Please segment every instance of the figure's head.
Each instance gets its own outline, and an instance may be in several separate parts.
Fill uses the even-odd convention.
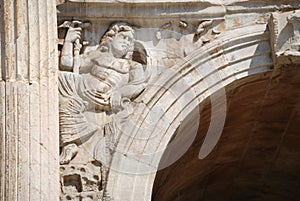
[[[121,58],[132,52],[134,48],[134,31],[132,27],[127,24],[123,23],[117,23],[113,25],[112,25],[102,38],[100,43],[100,47],[105,51],[110,50],[113,54],[116,57]]]

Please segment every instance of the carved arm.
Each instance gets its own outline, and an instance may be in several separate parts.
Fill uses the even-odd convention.
[[[61,69],[66,70],[72,70],[74,65],[74,57],[73,52],[74,46],[74,42],[80,40],[81,36],[81,30],[83,30],[79,27],[73,28],[74,27],[69,27],[65,40],[62,50],[60,62]]]
[[[146,85],[145,81],[145,77],[143,67],[142,65],[136,62],[131,63],[135,66],[133,66],[131,67],[130,74],[129,82],[128,84],[123,86],[120,88],[120,92],[122,97],[132,98],[136,96],[144,89]]]
[[[116,109],[120,108],[122,104],[121,103],[122,99],[127,98],[131,99],[135,97],[140,94],[145,87],[146,85],[145,81],[145,77],[143,67],[142,65],[136,62],[131,63],[134,64],[131,70],[130,69],[130,74],[129,83],[127,84],[114,89],[111,96],[111,106],[115,109]]]

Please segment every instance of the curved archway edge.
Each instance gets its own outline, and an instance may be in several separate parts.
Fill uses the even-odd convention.
[[[199,159],[207,156],[217,143],[222,131],[226,115],[226,93],[224,87],[250,75],[260,74],[265,72],[272,71],[273,63],[271,56],[270,38],[268,30],[266,25],[256,25],[229,31],[218,39],[207,45],[195,50],[191,54],[186,56],[182,62],[163,74],[153,84],[153,88],[149,88],[142,94],[141,99],[143,104],[138,106],[135,110],[137,114],[143,117],[136,122],[134,129],[125,131],[126,135],[121,135],[114,156],[108,182],[108,190],[111,195],[129,195],[130,199],[137,200],[143,196],[144,200],[150,199],[152,186],[155,176],[156,171],[158,170],[161,157],[168,146],[172,146],[172,142],[176,141],[174,135],[180,128],[181,123],[187,118],[193,119],[193,125],[190,129],[186,143],[178,146],[176,156],[171,159],[167,162],[166,166],[170,165],[183,155],[191,144],[197,132],[200,118],[198,108],[202,101],[209,97],[212,101],[212,124],[199,154]],[[126,185],[132,185],[129,190],[113,187],[117,185],[119,186]],[[144,138],[145,132],[149,138]],[[150,120],[152,124],[149,126]]]

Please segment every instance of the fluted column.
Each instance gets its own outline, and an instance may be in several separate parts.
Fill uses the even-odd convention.
[[[1,52],[0,99],[0,195],[0,201],[8,200],[11,201],[20,200],[24,201],[47,200],[55,201],[59,199],[59,162],[58,157],[59,153],[58,114],[57,71],[56,20],[56,0],[0,0],[0,6]]]

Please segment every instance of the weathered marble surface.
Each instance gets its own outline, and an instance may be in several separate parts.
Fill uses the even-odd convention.
[[[123,124],[118,125],[118,137],[113,150],[107,178],[100,177],[106,184],[106,195],[116,200],[150,200],[152,185],[159,165],[166,167],[176,161],[190,146],[197,132],[199,115],[197,108],[202,101],[210,97],[212,102],[212,123],[199,154],[200,159],[205,158],[213,149],[221,136],[226,114],[226,95],[224,87],[250,75],[264,75],[263,73],[272,71],[273,67],[278,65],[275,55],[272,21],[279,11],[288,16],[299,7],[299,3],[292,1],[286,1],[282,3],[267,3],[263,1],[213,1],[191,2],[183,6],[182,2],[178,1],[169,4],[149,3],[138,1],[115,2],[111,1],[106,5],[101,1],[72,1],[59,5],[58,23],[75,18],[92,24],[89,28],[83,29],[81,39],[90,43],[81,52],[94,51],[101,38],[112,22],[123,21],[130,23],[135,31],[135,37],[145,50],[147,57],[145,65],[150,70],[146,73],[150,76],[143,92],[129,102],[132,111]],[[169,159],[162,165],[161,156],[171,146],[180,147],[176,154],[170,154]],[[93,118],[105,125],[109,118],[103,115]],[[178,133],[185,133],[185,144],[181,145],[177,138]],[[69,166],[73,163],[80,164],[83,159],[78,152],[78,156],[71,160]],[[59,31],[60,45],[63,45],[66,32]],[[101,157],[104,149],[99,147],[96,155]],[[105,147],[105,142],[96,146]],[[291,36],[295,35],[297,31],[292,31]],[[193,127],[189,124],[193,118]],[[288,43],[293,45],[296,40]]]
[[[135,31],[130,25],[123,23],[117,23],[112,25],[102,37],[100,43],[89,50],[85,50],[81,55],[80,52],[83,44],[80,43],[82,30],[91,24],[78,21],[66,21],[59,28],[67,28],[67,32],[61,52],[59,79],[60,115],[60,139],[61,155],[60,159],[63,190],[62,200],[79,199],[107,200],[109,196],[105,195],[107,177],[112,155],[114,151],[121,132],[120,127],[132,113],[132,101],[144,90],[149,78],[146,74],[147,70],[147,62],[146,53],[143,45],[135,40]],[[90,118],[89,115],[99,116],[100,114],[103,118],[99,120]]]
[[[57,34],[55,1],[34,1],[20,0],[12,1],[0,0],[0,25],[1,33],[0,38],[1,50],[0,65],[1,69],[0,82],[0,137],[0,201],[6,200],[13,201],[22,200],[26,201],[53,200],[58,200],[60,191],[58,153],[59,155],[58,105],[57,82]]]
[[[0,171],[1,177],[0,200],[58,200],[62,190],[62,199],[73,200],[79,199],[126,200],[151,200],[152,185],[163,153],[167,153],[169,147],[180,147],[162,166],[167,166],[177,160],[189,147],[197,133],[199,114],[196,109],[209,96],[213,105],[212,114],[215,119],[204,140],[204,146],[199,150],[199,158],[205,158],[214,148],[221,136],[226,114],[226,94],[223,87],[255,74],[261,75],[288,64],[299,63],[299,10],[299,2],[292,0],[279,1],[235,0],[171,1],[155,0],[151,2],[140,0],[117,1],[95,0],[59,0],[35,1],[21,0],[9,1],[1,0],[1,42],[0,121],[1,140],[0,145]],[[72,63],[83,55],[94,54],[93,62],[98,62],[99,66],[106,64],[115,59],[119,65],[106,65],[122,72],[120,65],[130,69],[143,69],[143,75],[133,71],[141,77],[146,76],[141,90],[130,95],[118,94],[115,103],[109,95],[103,99],[108,108],[86,108],[85,102],[75,98],[68,103],[80,103],[85,113],[85,118],[96,125],[95,132],[83,138],[75,138],[76,145],[65,149],[70,143],[58,138],[59,102],[57,70],[59,66],[62,74],[69,74],[69,80],[77,80],[78,75],[87,74],[92,71],[80,71],[81,64],[67,65],[70,60],[68,56],[73,55]],[[133,54],[118,58],[99,56],[99,42],[112,23],[121,21],[129,23],[135,33]],[[76,29],[69,41],[65,37],[71,27]],[[129,83],[123,82],[114,92],[118,92]],[[124,107],[117,102],[123,97],[127,98],[124,102]],[[62,156],[59,179],[59,153]],[[177,137],[184,133],[184,143]],[[77,110],[69,115],[71,119],[75,113],[82,114]],[[102,133],[105,128],[110,135]],[[61,97],[60,104],[66,103]],[[87,94],[93,90],[82,91]],[[65,20],[72,24],[64,24]],[[108,74],[105,79],[112,78]],[[90,147],[98,147],[91,151]],[[75,120],[70,120],[73,125]]]
[[[292,64],[296,64],[300,63],[300,25],[299,27],[300,19],[300,10],[295,10],[297,11],[293,11],[281,13],[273,13],[270,22],[271,36],[272,40],[271,41],[273,52],[273,58],[276,66],[281,65]]]

